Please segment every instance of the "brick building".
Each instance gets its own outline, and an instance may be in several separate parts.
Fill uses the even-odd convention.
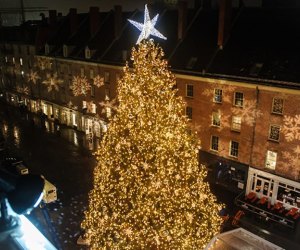
[[[242,5],[232,7],[230,0],[223,0],[217,8],[212,8],[207,4],[188,10],[186,2],[179,2],[177,8],[159,8],[154,5],[149,7],[150,13],[160,12],[158,28],[169,39],[156,41],[163,47],[172,71],[176,75],[178,92],[186,102],[186,114],[190,119],[191,128],[197,130],[202,147],[199,158],[201,162],[206,164],[211,180],[236,192],[256,193],[259,197],[266,196],[271,203],[283,202],[286,207],[300,207],[300,104],[300,62],[297,54],[300,45],[299,18],[300,10],[296,8],[248,8]],[[10,28],[1,27],[1,54],[1,91],[7,101],[16,105],[24,105],[32,112],[42,112],[51,120],[73,127],[91,136],[91,148],[98,143],[106,129],[108,118],[113,112],[113,100],[116,95],[116,82],[122,75],[122,69],[139,34],[127,21],[128,18],[143,22],[143,13],[139,11],[124,12],[119,5],[109,12],[102,12],[96,7],[91,7],[89,13],[79,14],[72,8],[66,17],[58,16],[55,11],[49,11],[49,17],[35,23],[27,22],[20,27]]]

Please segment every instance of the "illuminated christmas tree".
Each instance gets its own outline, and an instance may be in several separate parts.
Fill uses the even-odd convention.
[[[94,186],[89,195],[89,204],[82,226],[90,243],[91,249],[203,249],[210,239],[218,233],[220,229],[221,220],[218,213],[221,208],[214,196],[210,191],[208,183],[204,181],[206,174],[205,167],[198,164],[198,157],[199,143],[195,135],[189,130],[187,118],[184,114],[184,102],[176,93],[174,76],[168,69],[167,61],[162,59],[163,55],[162,49],[151,40],[143,40],[132,52],[133,65],[131,69],[128,65],[124,68],[124,76],[118,83],[117,108],[106,133],[97,152],[98,164],[94,171]]]

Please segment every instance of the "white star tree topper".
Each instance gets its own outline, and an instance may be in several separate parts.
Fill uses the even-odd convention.
[[[137,44],[138,44],[144,39],[146,39],[151,35],[158,37],[165,40],[168,39],[163,35],[154,27],[156,24],[159,14],[158,14],[151,20],[150,18],[148,9],[146,3],[145,7],[144,18],[144,23],[139,23],[135,21],[128,19],[128,21],[141,31],[141,33],[136,43]]]

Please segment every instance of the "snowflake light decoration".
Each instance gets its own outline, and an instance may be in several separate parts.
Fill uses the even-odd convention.
[[[36,71],[32,71],[31,69],[30,73],[27,74],[27,76],[28,82],[32,82],[32,83],[36,84],[38,79],[40,79],[40,78],[37,72]]]
[[[247,99],[244,103],[244,107],[242,109],[240,108],[236,108],[234,107],[231,109],[233,114],[241,117],[242,121],[246,123],[247,125],[252,126],[254,123],[256,118],[258,118],[262,116],[263,114],[261,111],[256,108],[256,102],[255,100],[251,100],[247,101]]]
[[[286,140],[286,141],[290,142],[294,140],[300,140],[300,115],[297,115],[293,117],[291,116],[284,116],[283,122],[284,122],[283,128],[282,129],[282,133],[283,133]]]
[[[38,57],[37,60],[37,62],[35,66],[37,66],[40,70],[44,70],[48,68],[51,68],[52,61],[50,59],[46,58],[44,58]]]
[[[19,86],[16,88],[17,92],[18,92],[22,94],[29,95],[29,88],[27,87],[19,87]]]
[[[164,36],[155,28],[154,27],[156,24],[159,14],[158,14],[151,20],[150,18],[148,9],[146,3],[145,7],[144,18],[144,23],[139,23],[135,21],[128,19],[129,22],[133,25],[139,30],[141,31],[141,33],[136,43],[137,44],[138,44],[144,39],[146,39],[151,35],[158,37],[165,40],[168,39]]]
[[[59,90],[59,86],[62,82],[63,84],[63,80],[59,79],[57,73],[52,74],[54,75],[48,74],[47,75],[47,79],[42,82],[43,84],[47,85],[47,88],[48,92],[53,91],[53,90],[57,91]]]
[[[97,76],[93,78],[94,85],[99,88],[102,86],[104,86],[104,78],[102,77],[99,76],[101,75],[97,75]]]
[[[86,77],[74,76],[72,82],[71,89],[74,95],[75,96],[84,95],[88,94],[87,93],[91,88],[90,84],[88,82]]]
[[[86,104],[87,109],[87,113],[96,113],[93,111],[96,111],[92,108],[94,107],[94,102],[92,101],[88,102]]]

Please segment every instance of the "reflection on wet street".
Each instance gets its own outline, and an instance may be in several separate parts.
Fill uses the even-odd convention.
[[[86,249],[75,244],[80,232],[80,224],[82,220],[84,211],[88,203],[88,192],[92,187],[93,180],[92,175],[93,168],[96,165],[95,158],[89,149],[91,146],[83,133],[64,126],[59,125],[33,114],[21,112],[18,108],[8,107],[0,103],[0,127],[6,142],[6,149],[2,154],[21,157],[25,162],[29,169],[29,173],[42,174],[49,181],[57,187],[58,195],[58,199],[55,203],[46,205],[50,215],[50,224],[49,224],[40,208],[35,209],[29,217],[33,222],[46,236],[49,240],[62,249]]]

